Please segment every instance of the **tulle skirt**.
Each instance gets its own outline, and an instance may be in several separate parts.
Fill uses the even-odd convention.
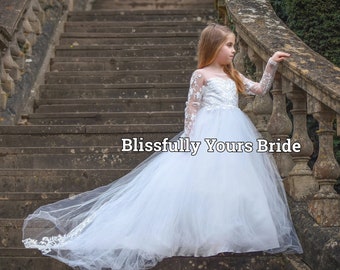
[[[110,184],[40,208],[26,218],[23,230],[23,242],[27,248],[38,248],[44,254],[55,258],[71,266],[89,270],[104,268],[134,270],[151,268],[164,258],[174,256],[209,256],[224,252],[233,252],[237,253],[263,251],[272,253],[285,252],[301,253],[302,249],[292,223],[281,178],[270,154],[257,152],[259,134],[247,116],[239,108],[202,108],[198,113],[190,138],[190,142],[200,142],[200,146],[196,153],[183,148],[177,151],[167,151],[155,153],[128,174]],[[184,141],[181,133],[171,141],[175,142]]]

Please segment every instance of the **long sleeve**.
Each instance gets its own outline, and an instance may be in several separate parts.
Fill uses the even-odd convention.
[[[245,87],[245,91],[247,94],[254,95],[265,95],[270,89],[271,88],[278,65],[278,63],[270,58],[268,61],[261,79],[260,82],[255,82],[245,77],[241,74]]]
[[[201,105],[202,94],[203,78],[202,74],[198,71],[195,71],[192,75],[191,77],[190,84],[187,101],[186,103],[185,112],[184,134],[185,136],[189,136],[194,123],[198,111]]]

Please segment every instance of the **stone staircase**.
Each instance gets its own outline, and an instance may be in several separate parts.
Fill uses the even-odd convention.
[[[34,112],[24,116],[20,126],[0,126],[0,270],[67,270],[67,266],[42,255],[38,251],[24,249],[21,243],[21,230],[23,218],[40,206],[109,183],[128,172],[149,155],[143,152],[121,153],[121,138],[140,137],[153,141],[173,136],[183,129],[183,112],[191,73],[195,68],[196,45],[200,30],[216,15],[213,0],[184,0],[172,1],[150,0],[136,1],[98,0],[93,3],[93,10],[82,12],[70,12],[58,45],[55,49],[55,57],[51,60],[50,71],[45,72],[45,84],[40,86],[39,97],[35,102]],[[165,259],[156,269],[287,269],[287,259],[279,255],[265,255],[257,253],[242,255],[223,254],[209,258],[177,258]]]

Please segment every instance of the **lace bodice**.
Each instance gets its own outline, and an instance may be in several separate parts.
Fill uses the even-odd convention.
[[[238,107],[238,93],[235,82],[229,78],[214,77],[206,79],[202,71],[197,69],[192,75],[190,82],[190,86],[185,111],[185,118],[184,135],[189,136],[195,120],[197,112],[204,107],[208,109],[217,109],[222,108]],[[270,58],[267,64],[260,82],[254,82],[241,74],[240,74],[245,86],[245,93],[252,95],[264,95],[270,90],[278,64]]]
[[[215,77],[207,80],[206,84],[202,86],[201,93],[202,91],[202,97],[200,107],[207,107],[208,109],[219,108],[224,108],[232,106],[238,106],[238,96],[236,86],[233,80]]]

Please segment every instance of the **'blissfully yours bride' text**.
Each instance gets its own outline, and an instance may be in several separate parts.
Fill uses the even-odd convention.
[[[249,153],[255,151],[260,153],[267,152],[273,153],[274,152],[283,152],[287,153],[294,152],[300,152],[302,146],[297,142],[291,142],[291,138],[284,141],[277,140],[273,142],[271,142],[265,139],[257,139],[255,143],[248,141],[245,142],[241,141],[220,141],[215,138],[204,138],[204,150],[209,153],[214,152],[224,153],[222,152],[237,153],[244,152]],[[132,151],[137,152],[188,152],[195,156],[201,148],[203,141],[192,141],[187,137],[181,137],[176,140],[172,141],[165,137],[162,141],[146,141],[142,138],[122,138],[122,152],[128,152]]]

